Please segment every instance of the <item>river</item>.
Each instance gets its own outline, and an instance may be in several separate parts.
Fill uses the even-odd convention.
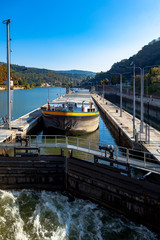
[[[0,190],[0,240],[79,240],[150,240],[156,240],[159,238],[144,226],[133,223],[124,217],[116,214],[88,201],[75,198],[72,202],[65,194],[56,192],[27,190],[17,191],[16,190],[8,191]],[[65,94],[65,89],[61,88],[34,88],[36,89],[22,90],[16,90],[11,92],[12,106],[12,120],[13,120],[45,104],[48,98],[51,100],[56,98],[61,94]],[[100,119],[99,128],[95,134],[87,136],[92,139],[95,135],[95,139],[110,144],[115,144],[115,141],[103,122],[101,118]],[[6,91],[0,91],[0,119],[6,115]],[[39,133],[43,135],[43,130]]]
[[[11,119],[14,120],[32,111],[37,108],[38,108],[47,103],[48,99],[52,100],[66,93],[66,89],[64,88],[55,87],[52,87],[48,88],[38,88],[22,90],[12,90],[11,93],[11,102],[12,100],[11,109]],[[89,138],[97,141],[104,142],[108,142],[108,144],[115,145],[115,141],[109,131],[106,127],[103,121],[100,116],[100,120],[99,129],[96,133],[90,135]],[[7,92],[5,91],[0,91],[0,119],[6,116],[7,110]]]

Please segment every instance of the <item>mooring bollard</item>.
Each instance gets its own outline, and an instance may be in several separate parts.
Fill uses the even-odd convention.
[[[100,146],[99,147],[100,150],[103,150],[108,151],[110,155],[109,156],[110,159],[114,159],[114,147],[111,145],[107,145],[106,147]]]
[[[72,156],[72,150],[68,150],[68,158],[71,158]]]

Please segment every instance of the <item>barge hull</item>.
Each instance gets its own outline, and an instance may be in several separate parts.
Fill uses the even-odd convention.
[[[44,127],[47,129],[58,130],[62,132],[64,132],[71,135],[79,135],[92,132],[96,130],[98,128],[99,124],[99,115],[93,116],[84,116],[86,117],[81,116],[77,117],[67,116],[56,116],[43,113]]]

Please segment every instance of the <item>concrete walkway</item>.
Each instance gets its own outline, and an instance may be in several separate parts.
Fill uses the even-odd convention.
[[[135,142],[135,138],[133,136],[133,120],[132,122],[133,117],[132,115],[125,111],[122,111],[122,117],[120,117],[120,110],[117,106],[105,99],[103,101],[102,97],[96,94],[93,94],[92,96],[95,101],[103,110],[106,114],[109,114],[112,119],[116,124],[119,128],[121,128],[124,133],[128,136],[128,139],[134,143]],[[142,144],[143,148],[150,152],[151,153],[156,157],[159,162],[160,160],[160,132],[152,127],[150,125],[150,142],[148,143],[146,142],[145,129],[145,125],[144,128],[144,133],[140,133],[140,121],[137,117],[135,120],[135,125],[136,131],[138,134],[138,139],[137,139],[139,144]]]
[[[3,124],[0,129],[0,143],[5,141],[8,140],[13,140],[16,136],[17,134],[23,136],[30,130],[38,123],[39,119],[42,116],[41,109],[39,108],[13,121],[11,121],[11,130],[7,130]]]

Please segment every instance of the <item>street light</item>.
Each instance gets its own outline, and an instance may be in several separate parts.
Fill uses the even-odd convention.
[[[104,80],[103,82],[103,103],[104,101]]]
[[[118,66],[121,68],[133,68],[133,134],[135,137],[135,129],[136,131],[135,126],[135,68],[136,68],[140,69],[141,83],[141,108],[140,117],[141,115],[140,120],[140,132],[143,133],[144,123],[143,125],[144,121],[144,101],[143,97],[144,93],[144,69],[147,68],[155,67],[159,67],[159,65],[146,66],[142,68],[140,67],[135,67],[135,63],[133,67]]]
[[[110,73],[109,71],[109,74],[115,75],[119,75],[120,77],[120,117],[122,117],[122,74],[120,73]]]
[[[135,138],[136,133],[135,122],[135,68],[139,68],[140,67],[135,67],[135,63],[133,66],[134,67],[132,67],[119,66],[119,68],[130,68],[128,69],[132,68],[133,70],[133,137]]]
[[[146,66],[142,68],[139,67],[139,68],[141,72],[141,121],[140,128],[140,132],[143,133],[144,125],[144,98],[143,100],[144,92],[144,69],[147,68],[156,67],[160,67],[157,65],[153,65],[151,66]],[[148,98],[148,93],[147,96]]]
[[[7,107],[8,105],[7,110],[7,119],[8,117],[7,121],[8,119],[7,124],[7,128],[10,129],[11,129],[11,97],[10,82],[10,42],[9,29],[9,25],[11,21],[11,19],[7,19],[9,20],[5,20],[1,23],[6,24],[7,28]]]
[[[144,92],[144,72],[145,68],[159,67],[159,65],[152,65],[150,66],[146,66],[142,68],[142,76],[143,90],[143,94]],[[142,126],[141,127],[143,133],[143,124],[144,120],[143,122],[144,118],[144,110],[143,112],[144,105],[142,101],[143,101],[142,99],[141,104],[142,104],[141,106],[142,108],[141,109],[142,115],[142,119],[141,117],[142,121]],[[150,137],[149,122],[149,100],[147,99],[148,101],[148,142],[150,142]],[[146,142],[147,140],[147,124],[146,126]],[[148,90],[147,92],[147,98],[148,98]],[[147,83],[147,87],[148,89],[148,85]]]
[[[144,73],[144,68],[138,67],[135,66],[135,63],[133,67],[127,67],[119,66],[122,68],[133,68],[133,134],[135,137],[135,129],[136,131],[135,126],[135,68],[136,68],[140,69],[141,85],[141,104],[140,119],[140,132],[143,133],[143,129],[144,115],[144,109],[143,111],[144,106],[143,102],[144,88],[144,76],[143,71]]]

